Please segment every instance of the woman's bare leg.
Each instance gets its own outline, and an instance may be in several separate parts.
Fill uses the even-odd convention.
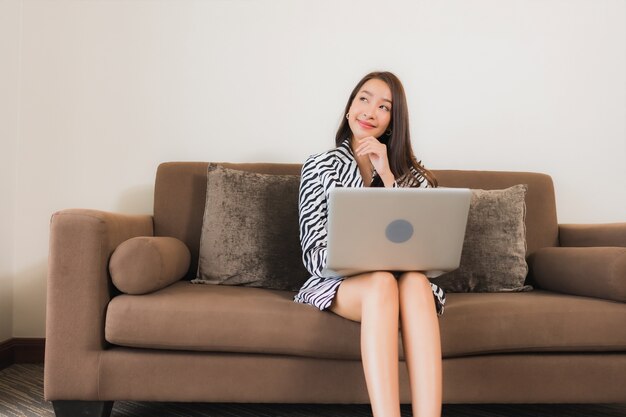
[[[341,284],[331,306],[330,310],[341,316],[351,320],[361,322],[361,353],[368,392],[374,417],[400,417],[399,381],[398,368],[398,341],[399,315],[398,282],[390,272],[374,272],[346,278]]]
[[[412,399],[413,417],[441,417],[442,397],[442,362],[441,345],[439,325],[433,293],[428,280],[424,274],[417,272],[409,272],[402,274],[398,281],[399,291],[401,324],[403,347],[408,368]]]

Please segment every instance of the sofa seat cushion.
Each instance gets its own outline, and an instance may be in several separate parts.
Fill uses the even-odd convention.
[[[339,359],[360,360],[360,324],[343,318],[329,311],[321,312],[314,307],[292,301],[295,292],[259,288],[212,285],[199,286],[183,281],[153,293],[141,295],[120,295],[110,301],[107,311],[105,333],[107,342],[120,346],[178,350],[263,353]],[[532,292],[512,293],[448,293],[446,312],[440,319],[443,356],[449,357],[502,352],[624,351],[626,347],[626,304],[615,302],[537,290]],[[398,338],[400,358],[404,358],[401,338]]]
[[[358,343],[360,332],[360,325],[329,312],[324,314],[314,307],[294,302],[293,297],[297,292],[244,286],[210,285],[197,285],[183,280],[159,291],[144,295],[121,295],[112,299],[107,308],[105,335],[107,341],[120,346],[162,349],[232,352],[248,352],[348,359],[360,357]]]
[[[463,293],[447,294],[446,312],[441,323],[442,350],[445,357],[452,357],[479,354],[524,352],[606,352],[626,350],[626,303],[556,293],[545,290],[535,290],[531,292],[505,293]]]

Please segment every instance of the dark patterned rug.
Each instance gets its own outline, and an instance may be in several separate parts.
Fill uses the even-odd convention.
[[[114,404],[112,417],[302,417],[321,417],[325,416],[342,417],[372,417],[370,405],[328,405],[306,404],[260,404],[206,403],[160,403],[119,401]],[[51,405],[43,399],[43,364],[17,364],[0,371],[0,417],[54,417]],[[443,404],[442,417],[626,417],[626,404],[579,405],[575,404],[554,405],[550,404],[532,404],[510,405],[493,404],[473,405]],[[402,405],[402,416],[411,417],[411,405]]]

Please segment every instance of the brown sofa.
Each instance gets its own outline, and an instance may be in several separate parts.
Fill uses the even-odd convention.
[[[63,210],[52,215],[49,264],[45,372],[45,398],[52,401],[57,415],[108,415],[114,400],[204,402],[339,403],[369,403],[360,356],[360,324],[291,300],[295,292],[246,287],[190,284],[188,280],[195,275],[205,199],[207,162],[161,163],[156,176],[154,215],[128,215],[81,209]],[[441,186],[499,189],[522,183],[528,184],[526,221],[529,274],[527,282],[535,287],[535,291],[510,293],[448,293],[445,313],[440,319],[443,358],[443,403],[626,403],[626,223],[598,225],[558,225],[552,178],[538,173],[434,170]],[[119,244],[134,236],[172,236],[186,243],[191,252],[191,265],[185,279],[145,296],[121,294],[112,284],[108,266],[110,256]],[[300,164],[223,164],[231,168],[273,174],[299,174]],[[399,337],[401,393],[401,403],[410,403],[408,377]]]

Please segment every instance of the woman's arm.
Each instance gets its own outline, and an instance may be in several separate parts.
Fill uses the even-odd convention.
[[[302,249],[304,266],[312,275],[316,276],[323,277],[323,269],[325,268],[327,256],[327,233],[326,229],[327,217],[327,204],[323,186],[320,180],[314,157],[309,157],[305,162],[302,168],[299,195],[299,215],[300,237]]]
[[[358,140],[358,144],[355,153],[356,157],[367,156],[376,174],[380,179],[380,183],[373,186],[378,186],[390,187],[396,188],[398,185],[389,166],[387,151],[387,146],[376,138],[371,136]]]

